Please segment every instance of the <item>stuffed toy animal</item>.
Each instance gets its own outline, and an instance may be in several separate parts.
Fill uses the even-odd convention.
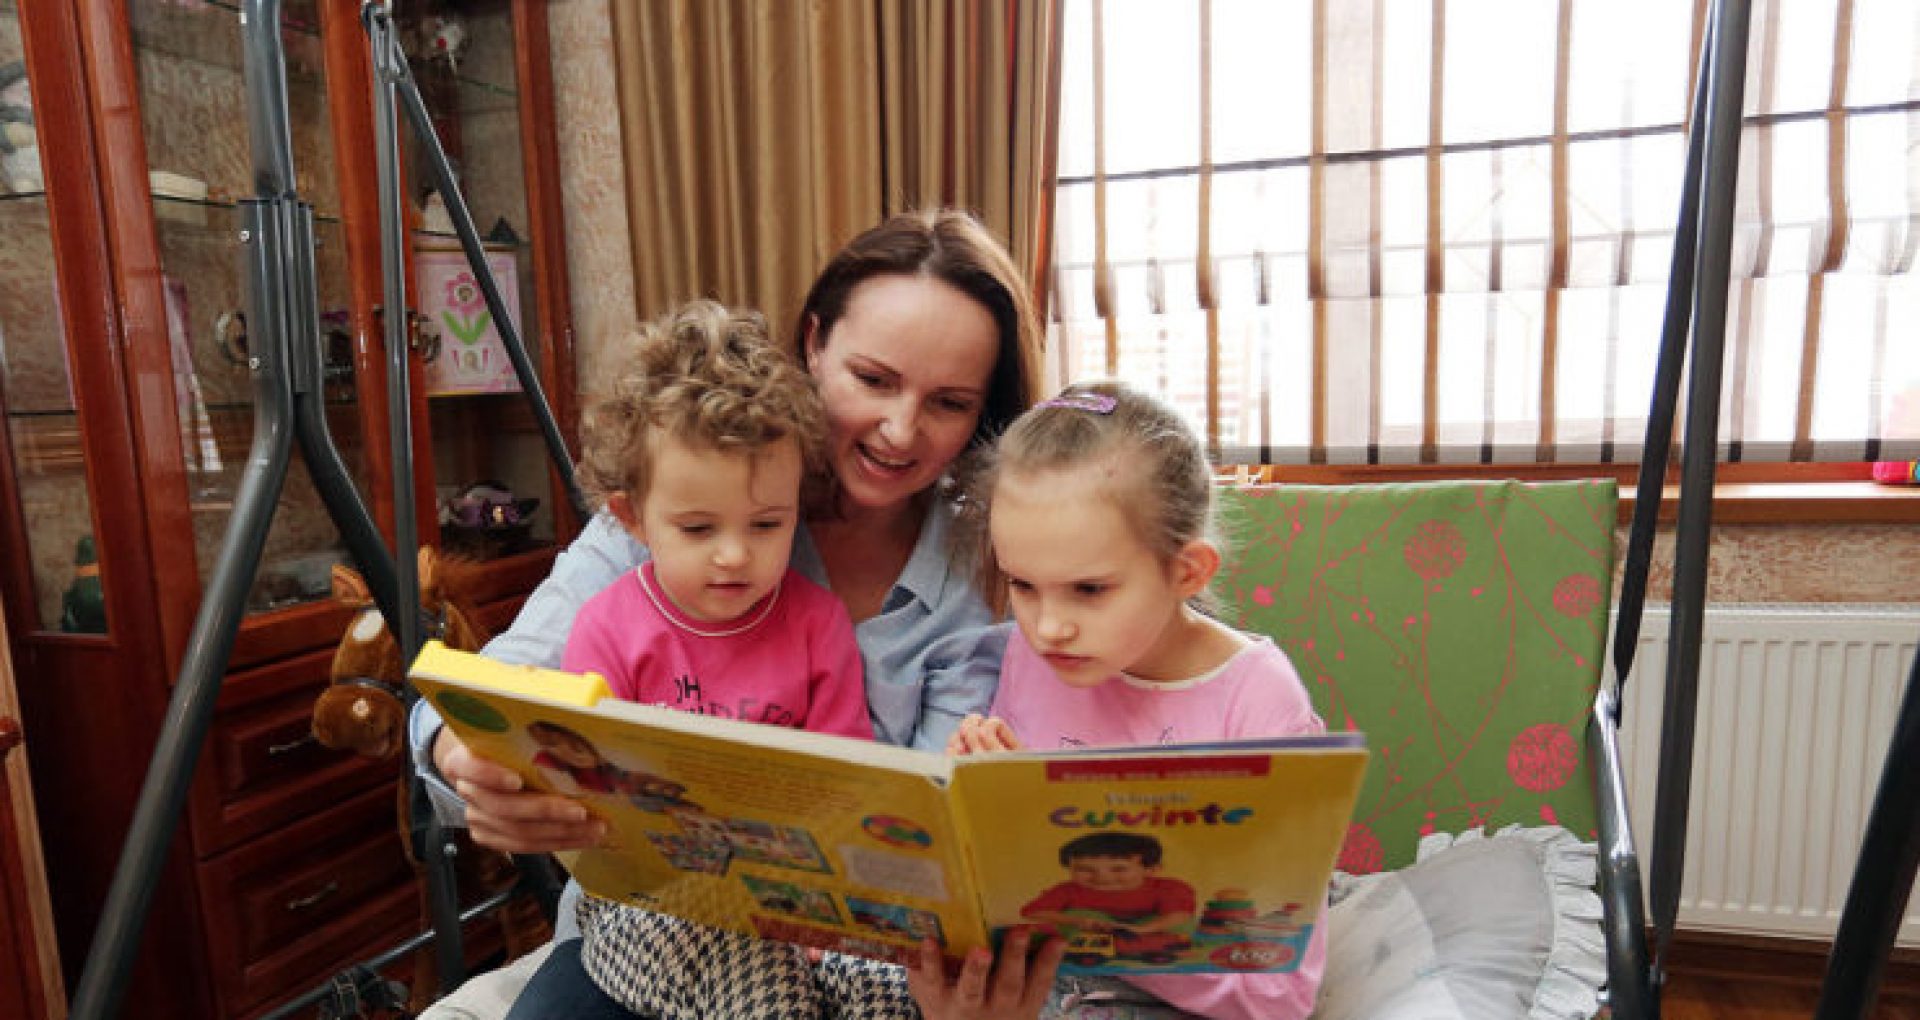
[[[330,674],[332,682],[316,701],[311,728],[317,740],[327,747],[382,759],[401,755],[406,745],[407,706],[403,696],[405,675],[396,641],[390,636],[364,579],[350,568],[335,565],[331,577],[335,601],[359,610],[337,647]],[[453,648],[472,651],[480,648],[487,636],[472,620],[472,605],[459,594],[470,588],[479,562],[438,556],[430,546],[421,548],[417,567],[422,611],[437,624],[429,633]],[[519,874],[510,855],[475,846],[462,830],[454,831],[456,878],[464,903],[512,887]],[[551,925],[531,896],[516,896],[497,912],[510,960],[542,945],[551,938]],[[426,879],[414,846],[415,821],[407,769],[404,765],[397,786],[398,825],[402,843],[417,875],[423,924],[427,916]],[[415,954],[410,1009],[417,1013],[431,1003],[436,987],[437,960],[430,944]]]
[[[407,710],[401,695],[404,674],[397,642],[390,637],[365,580],[349,567],[334,565],[331,578],[333,599],[358,611],[338,645],[330,671],[331,685],[323,692],[313,711],[313,734],[325,746],[382,759],[398,754],[405,744]],[[440,639],[451,648],[477,651],[486,638],[448,591],[458,591],[478,566],[471,561],[439,558],[430,547],[421,548],[418,563],[421,609],[442,619]]]

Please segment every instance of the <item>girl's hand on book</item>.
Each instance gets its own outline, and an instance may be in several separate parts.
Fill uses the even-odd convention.
[[[983,717],[977,714],[970,714],[965,717],[949,742],[948,753],[957,755],[975,753],[1019,750],[1021,745],[1009,725],[999,717]]]
[[[560,796],[526,789],[519,774],[474,755],[455,735],[443,728],[433,745],[433,759],[442,775],[466,804],[466,821],[472,838],[481,845],[513,853],[540,853],[591,847],[606,835],[606,825],[573,800]]]
[[[971,951],[953,982],[947,979],[938,944],[930,939],[923,941],[919,961],[908,970],[908,989],[921,1009],[924,1020],[1031,1020],[1038,1017],[1048,998],[1067,943],[1061,938],[1048,938],[1030,961],[1028,952],[1034,932],[1024,926],[1008,933],[997,959],[983,948]]]

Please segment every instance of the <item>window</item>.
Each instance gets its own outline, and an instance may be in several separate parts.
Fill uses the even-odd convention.
[[[1168,395],[1205,429],[1224,463],[1476,463],[1637,461],[1664,311],[1694,66],[1707,5],[1652,0],[1066,0],[1049,368],[1058,380],[1115,374]],[[1920,455],[1920,59],[1920,6],[1909,0],[1757,0],[1753,5],[1720,431],[1723,460],[1866,460]]]

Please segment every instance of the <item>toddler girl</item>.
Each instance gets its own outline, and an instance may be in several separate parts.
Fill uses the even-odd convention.
[[[1236,632],[1196,608],[1222,560],[1210,533],[1212,476],[1203,448],[1191,429],[1161,401],[1119,383],[1079,384],[1028,412],[1009,428],[982,474],[971,506],[985,515],[986,569],[1003,577],[1019,631],[1011,639],[990,717],[968,716],[949,745],[953,753],[1053,747],[1153,745],[1319,732],[1324,728],[1289,660],[1269,640]],[[1144,975],[1125,978],[1062,978],[1045,1016],[1175,1016],[1179,1010],[1207,1017],[1291,1020],[1309,1015],[1325,961],[1324,925],[1317,925],[1299,969],[1285,974]],[[909,978],[914,995],[929,1012],[951,990],[929,957]]]
[[[785,353],[770,344],[761,317],[700,300],[643,329],[631,368],[618,380],[612,395],[593,406],[584,425],[582,484],[652,555],[584,605],[573,625],[561,660],[564,670],[601,673],[617,697],[699,713],[871,739],[859,653],[844,604],[788,566],[801,503],[801,481],[819,454],[825,421],[813,383]]]
[[[815,386],[789,356],[769,342],[762,317],[700,300],[644,328],[630,367],[584,422],[580,477],[584,486],[650,553],[650,558],[581,607],[565,645],[563,669],[601,673],[618,697],[692,712],[871,739],[860,656],[847,610],[838,599],[788,566],[806,477],[815,475],[826,425]],[[780,1014],[788,1001],[811,1003],[814,979],[801,951],[588,896],[581,905],[582,961],[599,985],[622,1004],[645,1015],[690,1020],[720,1002],[758,1003]]]

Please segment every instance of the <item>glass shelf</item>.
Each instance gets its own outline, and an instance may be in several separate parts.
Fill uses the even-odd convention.
[[[240,209],[240,201],[216,197],[200,199],[162,194],[156,192],[151,195],[157,210],[163,206],[168,207],[235,210]],[[45,202],[47,194],[44,190],[20,192],[0,192],[0,203]],[[339,217],[316,210],[315,219],[318,224],[336,224],[340,223]]]
[[[195,5],[169,0],[127,0],[149,169],[183,175],[205,183],[211,202],[225,202],[254,194],[244,72],[243,39],[237,5],[231,0]],[[315,0],[301,0],[284,8],[281,17],[295,183],[302,197],[330,216],[340,208],[324,67],[324,54]]]
[[[244,67],[239,4],[228,0],[203,0],[197,5],[166,2],[131,2],[129,24],[137,51],[205,66],[210,69],[240,73]],[[283,6],[281,24],[289,84],[309,80],[321,85],[321,35],[314,0],[296,0]]]
[[[154,193],[152,197],[156,207],[156,215],[166,216],[161,207],[184,209],[214,209],[238,212],[241,208],[241,201],[217,197],[198,199]],[[315,209],[315,222],[320,225],[337,225],[342,221],[336,216]],[[231,224],[220,224],[222,229],[235,228],[239,225],[237,221]],[[175,222],[191,222],[182,219]]]

